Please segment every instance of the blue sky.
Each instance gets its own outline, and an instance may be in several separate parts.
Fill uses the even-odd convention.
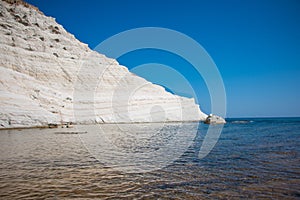
[[[202,45],[210,55],[216,64],[223,78],[227,97],[227,117],[265,117],[300,116],[300,12],[300,1],[296,0],[214,0],[210,1],[184,0],[151,0],[140,1],[136,0],[78,1],[65,0],[63,4],[57,0],[26,0],[36,6],[48,16],[52,16],[70,32],[83,42],[88,44],[93,49],[101,42],[109,37],[126,30],[141,27],[162,27],[172,29],[184,33]],[[121,57],[117,60],[130,69],[145,63],[154,62],[165,64],[177,69],[189,81],[196,93],[198,101],[204,111],[210,114],[210,96],[202,78],[194,73],[185,61],[167,52],[151,50],[137,51]],[[170,80],[166,85],[175,93],[184,94],[184,90]],[[159,83],[159,68],[155,68],[156,76],[144,74],[146,78],[154,82]]]

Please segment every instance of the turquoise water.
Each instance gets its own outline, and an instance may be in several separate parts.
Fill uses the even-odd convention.
[[[228,119],[228,123],[224,127],[217,143],[209,155],[202,159],[198,159],[198,153],[207,130],[208,125],[200,123],[191,144],[181,156],[165,167],[145,173],[127,173],[116,170],[112,167],[104,164],[93,156],[82,143],[81,134],[61,134],[61,129],[40,129],[6,130],[0,131],[0,199],[26,199],[47,198],[51,199],[72,198],[119,199],[236,199],[300,199],[300,118],[274,119]],[[168,125],[166,139],[171,138],[178,124]],[[195,122],[183,127],[188,131],[189,127],[195,126]],[[135,151],[139,148],[146,149],[140,144],[134,147]],[[117,134],[114,130],[113,134]]]

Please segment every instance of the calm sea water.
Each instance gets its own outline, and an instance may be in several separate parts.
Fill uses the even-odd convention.
[[[199,124],[191,143],[184,153],[175,160],[163,168],[143,173],[127,173],[116,169],[101,162],[101,158],[96,159],[82,142],[82,135],[88,136],[93,128],[86,132],[76,134],[68,129],[40,129],[6,130],[0,131],[0,199],[51,199],[72,198],[121,199],[243,199],[300,199],[300,119],[295,117],[290,119],[230,119],[224,127],[217,143],[209,155],[202,159],[198,159],[198,153],[209,125]],[[133,147],[129,147],[136,152],[152,148],[156,150],[160,148],[156,142],[140,142]],[[172,138],[172,134],[178,125],[172,124],[167,126],[167,135],[158,135],[161,146],[164,141]],[[117,130],[109,127],[112,125],[105,125],[111,135],[118,135]],[[185,124],[184,129],[188,132],[191,127],[195,128],[195,123]],[[128,146],[133,141],[115,140]],[[134,133],[134,129],[129,128],[125,131]],[[141,124],[137,126],[150,126]],[[176,152],[176,147],[171,150]],[[68,131],[68,134],[61,132]]]

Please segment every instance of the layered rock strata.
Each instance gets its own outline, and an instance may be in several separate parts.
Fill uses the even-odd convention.
[[[76,123],[80,124],[97,123],[117,123],[171,121],[192,121],[205,120],[207,115],[203,113],[193,99],[186,98],[174,95],[165,91],[163,87],[151,83],[129,72],[127,68],[121,65],[116,61],[89,49],[87,45],[77,40],[73,35],[69,33],[51,17],[47,17],[35,7],[20,1],[6,1],[0,0],[0,7],[0,71],[1,75],[0,84],[1,101],[0,116],[0,128],[47,126],[49,124]]]

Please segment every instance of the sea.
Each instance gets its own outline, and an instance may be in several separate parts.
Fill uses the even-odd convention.
[[[101,125],[94,125],[69,128],[41,129],[17,129],[0,131],[0,199],[148,199],[300,199],[300,118],[246,118],[242,119],[228,119],[224,126],[220,125],[210,126],[199,122],[182,123],[109,124]],[[218,130],[220,134],[210,135],[209,128]],[[204,153],[199,156],[203,148],[204,143],[209,146]]]

